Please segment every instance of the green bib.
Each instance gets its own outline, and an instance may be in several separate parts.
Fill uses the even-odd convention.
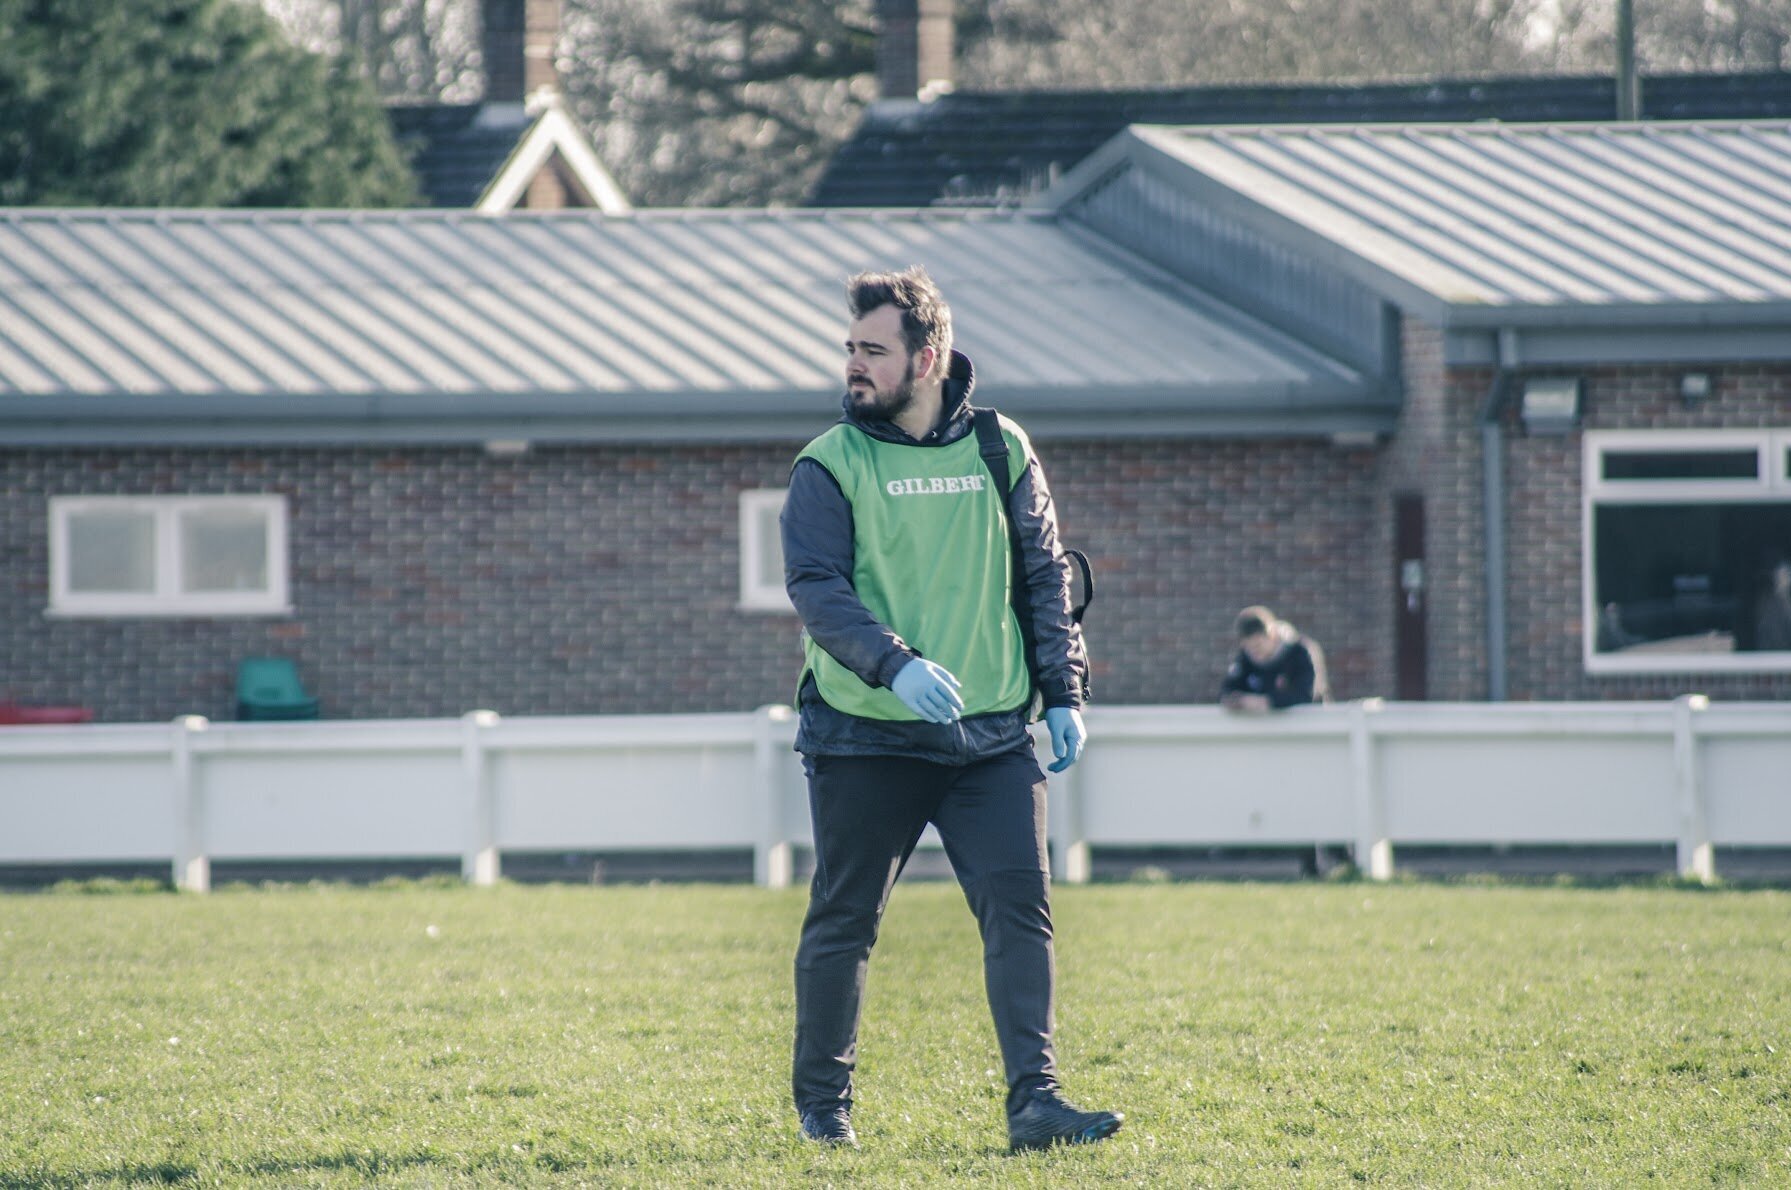
[[[851,505],[854,524],[853,589],[871,614],[924,656],[959,678],[966,716],[1015,710],[1028,703],[1031,693],[1020,634],[1010,601],[1011,574],[1006,493],[998,493],[973,434],[941,448],[884,443],[843,422],[811,442],[798,456],[819,462],[833,477]],[[813,675],[823,700],[842,712],[878,720],[919,720],[889,689],[870,687],[804,633],[805,673]],[[1009,475],[1021,476],[1030,451],[1022,431],[1004,418],[1001,425],[1009,447]]]

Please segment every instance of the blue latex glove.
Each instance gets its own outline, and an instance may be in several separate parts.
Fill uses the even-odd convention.
[[[1046,708],[1045,719],[1050,733],[1053,752],[1058,761],[1048,766],[1050,772],[1063,772],[1077,762],[1082,754],[1087,736],[1082,717],[1077,709],[1066,707]]]
[[[918,657],[909,661],[897,674],[891,685],[892,690],[910,710],[928,722],[943,724],[957,721],[965,705],[957,692],[961,687],[959,681],[946,669],[923,658]]]

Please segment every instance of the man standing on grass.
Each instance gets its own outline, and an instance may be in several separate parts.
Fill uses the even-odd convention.
[[[797,954],[793,1092],[804,1136],[822,1143],[856,1145],[851,1119],[857,1031],[868,961],[888,895],[926,825],[935,825],[981,930],[987,991],[1006,1071],[1009,1142],[1014,1149],[1100,1141],[1120,1128],[1120,1114],[1079,1111],[1060,1095],[1053,1052],[1054,969],[1045,832],[1045,785],[1026,725],[1037,684],[1059,772],[1077,762],[1086,736],[1079,710],[1086,687],[1087,656],[1070,610],[1068,571],[1043,470],[1018,425],[1001,419],[1012,492],[999,491],[973,431],[971,363],[953,348],[950,312],[930,277],[918,266],[901,273],[863,273],[848,282],[847,390],[842,419],[799,453],[781,519],[787,589],[806,630],[797,748],[805,757],[817,866]],[[1009,516],[1013,516],[1021,557],[1011,559]]]

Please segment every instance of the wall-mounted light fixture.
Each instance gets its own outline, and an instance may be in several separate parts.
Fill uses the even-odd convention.
[[[1576,428],[1580,421],[1581,383],[1579,377],[1533,377],[1523,380],[1519,411],[1526,433],[1531,435],[1564,434]]]
[[[1712,389],[1712,376],[1706,372],[1688,372],[1681,375],[1679,390],[1683,403],[1689,407],[1699,404],[1710,396]]]

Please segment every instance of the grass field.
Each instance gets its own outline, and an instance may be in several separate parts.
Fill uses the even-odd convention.
[[[285,888],[173,895],[0,895],[0,1185],[835,1185],[1198,1186],[1380,1183],[1442,1185],[1791,1185],[1791,895],[1781,892],[1301,883],[1108,885],[1058,889],[1060,1058],[1073,1099],[1127,1111],[1126,1130],[1105,1146],[1008,1157],[973,926],[954,886],[924,883],[898,889],[874,963],[861,1052],[858,1152],[818,1151],[797,1141],[786,1097],[791,955],[804,894],[730,886]]]

